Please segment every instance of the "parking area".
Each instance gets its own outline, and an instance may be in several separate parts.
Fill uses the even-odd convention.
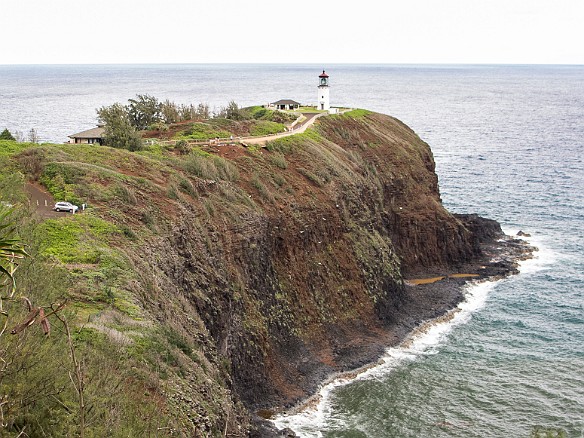
[[[43,218],[60,217],[67,214],[72,214],[65,212],[57,212],[53,210],[55,204],[55,200],[51,194],[38,184],[34,183],[26,183],[26,189],[31,207]]]

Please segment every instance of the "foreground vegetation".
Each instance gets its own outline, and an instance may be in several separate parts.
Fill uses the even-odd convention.
[[[236,410],[224,386],[225,375],[212,352],[205,352],[184,338],[181,332],[155,322],[137,299],[135,285],[140,276],[131,256],[146,239],[158,234],[165,221],[153,202],[149,207],[138,206],[137,192],[160,198],[163,204],[183,192],[195,194],[186,172],[174,169],[175,159],[144,151],[141,156],[106,147],[71,145],[44,145],[0,140],[0,206],[4,206],[0,218],[0,306],[3,329],[0,333],[0,436],[32,436],[140,437],[149,436],[218,436],[224,432],[227,421],[237,422],[237,414],[225,414],[225,410]],[[88,203],[91,207],[81,215],[36,216],[27,203],[26,184],[41,184],[57,199]],[[169,170],[172,175],[169,187],[159,187],[154,181]],[[201,155],[194,155],[178,168],[203,163]],[[142,175],[134,177],[125,175],[121,169],[133,169]],[[213,169],[228,164],[216,160]],[[186,403],[183,398],[196,401],[197,405]],[[197,394],[203,387],[206,395]]]

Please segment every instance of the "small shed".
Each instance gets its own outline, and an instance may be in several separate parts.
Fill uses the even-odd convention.
[[[282,99],[277,101],[270,104],[272,106],[277,108],[275,109],[284,110],[294,110],[299,108],[301,104],[300,103],[290,99]]]
[[[69,139],[72,139],[68,142],[78,144],[103,144],[103,140],[105,129],[103,126],[99,126],[76,134],[69,135]]]

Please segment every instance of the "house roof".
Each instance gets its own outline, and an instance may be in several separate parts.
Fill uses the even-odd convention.
[[[300,103],[290,99],[282,99],[272,103],[272,105],[296,105],[300,106]]]
[[[79,133],[68,136],[70,138],[103,138],[104,133],[105,129],[102,127],[96,127],[91,129],[90,129]]]
[[[328,73],[327,75],[324,69],[321,75],[318,76],[321,78],[327,78],[329,77]]]

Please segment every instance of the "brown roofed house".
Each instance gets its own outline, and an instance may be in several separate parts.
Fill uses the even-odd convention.
[[[70,140],[69,143],[82,144],[103,144],[103,139],[105,130],[103,126],[100,126],[75,134],[69,136]]]
[[[292,110],[297,109],[300,107],[300,103],[290,99],[282,99],[277,101],[270,104],[270,106],[276,107],[276,109],[283,110]]]

